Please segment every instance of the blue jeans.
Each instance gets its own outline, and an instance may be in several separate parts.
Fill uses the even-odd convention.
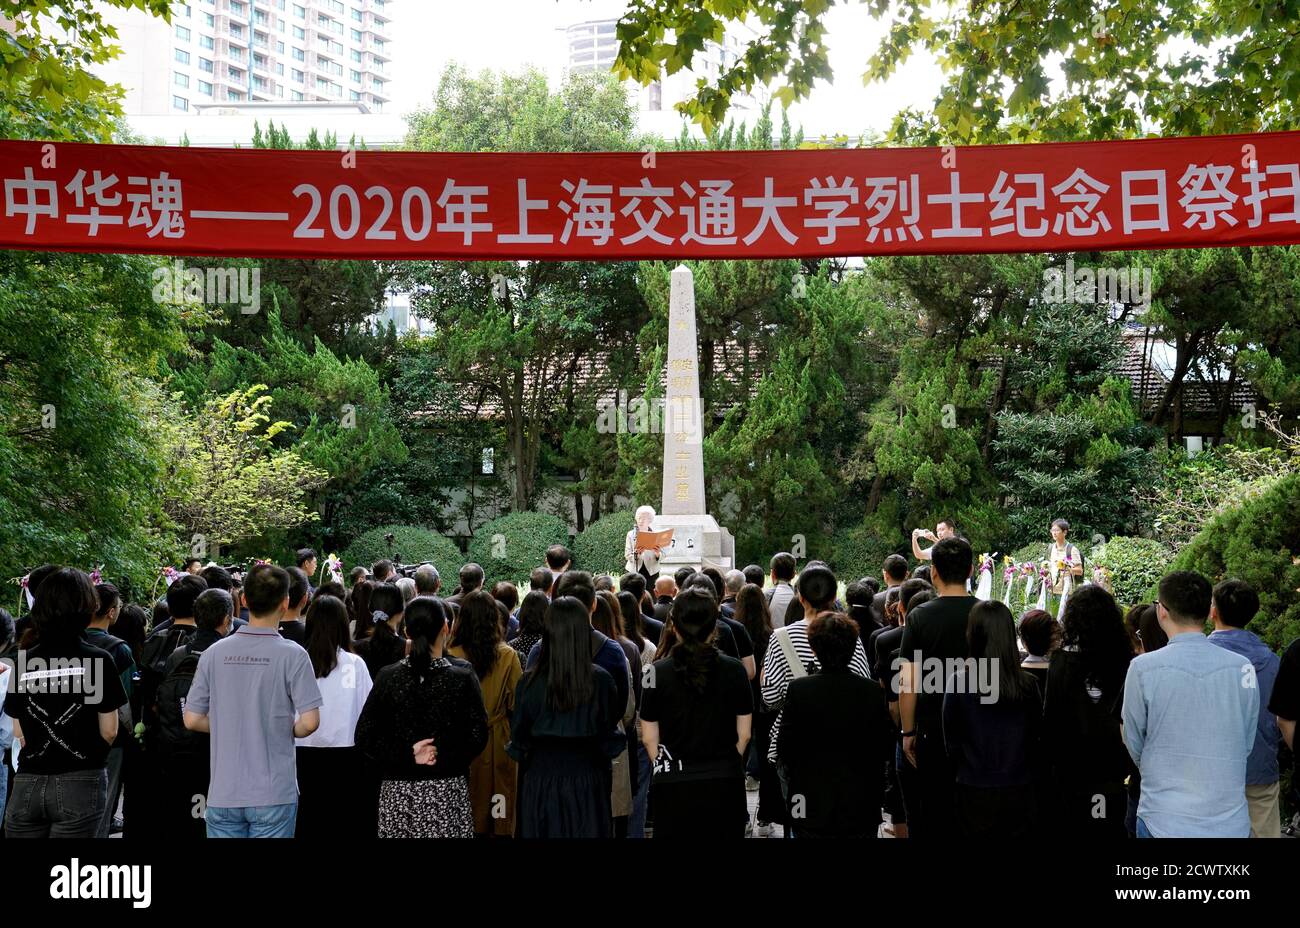
[[[1145,838],[1154,838],[1143,820],[1139,816],[1136,820],[1136,837],[1140,839]]]
[[[207,807],[205,814],[207,838],[294,838],[298,803],[294,803],[262,806],[227,808]]]
[[[633,800],[632,810],[628,823],[628,839],[643,839],[645,835],[645,825],[647,814],[648,798],[652,777],[652,765],[643,745],[638,744],[637,751],[638,775],[638,788]]]
[[[104,768],[46,775],[19,772],[14,778],[12,794],[6,811],[5,830],[8,838],[94,838],[107,801],[107,776]]]

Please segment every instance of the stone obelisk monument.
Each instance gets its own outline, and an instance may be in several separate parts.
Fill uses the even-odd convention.
[[[734,566],[734,538],[708,513],[706,505],[702,447],[704,420],[699,387],[693,273],[684,265],[680,265],[671,273],[671,281],[665,406],[662,421],[665,437],[662,505],[654,526],[658,529],[674,528],[673,543],[663,553],[661,568],[671,571],[681,566],[713,566],[724,570]]]

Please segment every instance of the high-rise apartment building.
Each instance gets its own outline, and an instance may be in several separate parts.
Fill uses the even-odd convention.
[[[656,121],[654,114],[666,113],[665,127],[680,119],[673,111],[673,105],[695,95],[699,78],[713,84],[725,70],[735,64],[748,42],[754,38],[753,30],[741,23],[731,23],[721,42],[708,41],[695,56],[690,69],[666,75],[644,87],[629,83],[636,94],[636,103],[644,129]],[[566,70],[569,74],[607,72],[612,68],[619,46],[616,31],[619,4],[597,5],[595,12],[608,10],[610,15],[578,21],[562,28],[567,59]],[[758,89],[755,95],[737,94],[732,99],[732,110],[743,119],[747,113],[757,111],[769,99],[766,89]]]
[[[390,100],[391,29],[393,0],[193,0],[173,4],[171,24],[138,11],[105,10],[105,18],[117,27],[123,54],[98,70],[105,79],[128,88],[124,108],[128,115],[192,113],[196,107],[213,104],[320,102],[352,103],[379,113]]]

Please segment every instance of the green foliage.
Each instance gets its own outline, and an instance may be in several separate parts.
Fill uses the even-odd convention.
[[[518,582],[527,577],[533,568],[543,563],[545,551],[552,544],[570,544],[567,524],[555,516],[538,512],[514,512],[487,522],[476,531],[468,550],[468,559],[483,567],[489,584],[500,581]]]
[[[1273,486],[1280,477],[1293,472],[1300,466],[1300,459],[1275,448],[1252,449],[1224,445],[1208,449],[1191,458],[1181,451],[1175,451],[1161,472],[1161,479],[1142,494],[1151,514],[1151,529],[1162,542],[1177,552],[1191,541],[1208,521],[1218,514],[1259,496]]]
[[[355,566],[369,567],[377,561],[385,559],[395,560],[399,557],[403,564],[419,564],[427,561],[437,567],[448,593],[455,584],[455,577],[466,558],[453,541],[441,534],[419,526],[390,524],[374,528],[356,537],[341,555],[345,572]],[[385,536],[390,533],[394,536],[392,546],[388,544]]]
[[[834,540],[834,554],[828,561],[839,578],[847,582],[864,577],[879,577],[885,558],[894,553],[902,553],[901,544],[893,544],[879,532],[873,522],[879,522],[874,516],[865,523],[848,529],[837,534]],[[901,540],[900,534],[894,531],[893,535]],[[765,568],[767,561],[759,561]]]
[[[635,512],[629,509],[612,512],[591,523],[574,538],[572,549],[575,569],[585,570],[595,574],[609,574],[616,577],[624,572],[625,560],[623,555],[627,532],[635,526]]]
[[[1263,492],[1215,515],[1177,556],[1168,569],[1197,570],[1215,583],[1230,577],[1244,580],[1254,586],[1260,595],[1261,611],[1249,627],[1274,649],[1281,650],[1300,634],[1300,473],[1291,473],[1277,480]]]
[[[487,405],[501,424],[513,481],[511,505],[517,511],[532,509],[542,488],[541,469],[544,462],[580,475],[589,491],[604,492],[613,476],[607,469],[611,458],[594,438],[596,398],[629,384],[619,375],[634,372],[632,337],[647,317],[636,287],[636,265],[629,262],[457,262],[406,262],[395,269],[395,281],[410,293],[413,310],[435,323],[429,345],[446,364],[446,376],[471,403]],[[575,76],[553,93],[539,72],[471,77],[455,67],[445,70],[432,108],[412,116],[407,146],[426,151],[560,151],[635,150],[634,114],[623,88],[609,77]],[[558,450],[555,461],[544,460]]]
[[[0,0],[0,93],[0,136],[79,141],[89,136],[107,142],[115,118],[121,115],[120,88],[112,88],[92,72],[118,54],[116,29],[104,20],[105,7],[121,10],[137,9],[170,21],[171,0]]]
[[[293,425],[293,448],[304,460],[326,471],[334,482],[351,485],[371,468],[384,463],[401,463],[407,454],[390,412],[387,388],[381,383],[378,372],[364,361],[340,358],[317,340],[311,353],[285,329],[275,310],[268,313],[269,337],[256,349],[233,347],[218,339],[209,355],[176,373],[176,383],[192,404],[208,394],[223,394],[255,384],[268,385],[271,399],[270,415]]]
[[[1120,536],[1110,538],[1103,544],[1095,546],[1085,557],[1085,580],[1091,579],[1093,567],[1103,567],[1109,570],[1111,589],[1118,603],[1124,608],[1141,603],[1153,601],[1152,589],[1168,570],[1172,551],[1159,541],[1149,538]],[[1037,557],[1042,557],[1047,545],[1043,545]]]
[[[275,448],[274,438],[293,427],[286,421],[273,421],[267,412],[272,400],[261,384],[207,400],[200,410],[166,424],[167,452],[171,467],[162,489],[162,506],[186,534],[202,542],[205,555],[215,557],[219,548],[319,519],[317,514],[306,508],[308,494],[329,479],[326,472],[303,460],[295,450]]]
[[[1292,7],[1219,0],[1166,2],[1131,0],[1099,6],[1083,0],[1024,0],[1014,3],[863,1],[870,15],[884,23],[887,35],[868,60],[864,79],[874,83],[890,77],[917,51],[936,57],[946,77],[929,113],[903,112],[896,121],[894,135],[933,144],[1164,135],[1202,135],[1295,127],[1300,89],[1300,55]],[[646,84],[689,66],[708,40],[720,41],[729,22],[749,20],[761,26],[734,62],[711,80],[699,79],[696,96],[678,108],[707,127],[721,122],[733,96],[780,79],[772,95],[786,105],[809,94],[817,80],[831,78],[823,18],[835,0],[633,0],[618,27],[620,46],[614,73]],[[1059,67],[1065,81],[1051,80]]]
[[[158,490],[169,465],[159,426],[172,414],[147,375],[182,339],[175,307],[151,299],[150,274],[157,261],[141,256],[59,254],[13,251],[0,253],[0,474],[0,582],[47,561],[87,568],[104,564],[106,577],[132,581],[136,588],[151,582],[161,558],[175,546],[167,519],[158,503]]]

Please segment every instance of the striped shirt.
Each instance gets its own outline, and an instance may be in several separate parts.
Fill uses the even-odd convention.
[[[784,636],[788,637],[795,653],[809,675],[818,671],[819,665],[807,637],[807,620],[804,619],[774,631],[768,645],[762,671],[760,692],[764,703],[771,708],[780,709],[784,703],[790,682],[794,679],[779,637]],[[849,665],[851,671],[867,679],[871,678],[865,653],[860,638],[855,640],[854,653]],[[776,745],[783,715],[779,711],[772,727],[768,749],[768,760],[774,763],[777,758]]]

